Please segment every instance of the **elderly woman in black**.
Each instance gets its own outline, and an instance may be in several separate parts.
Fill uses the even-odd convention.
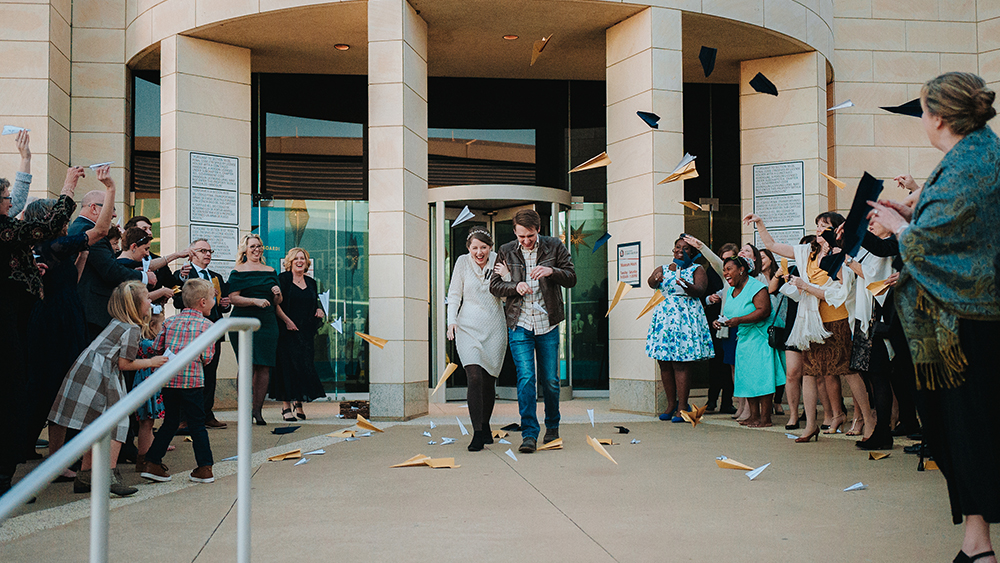
[[[43,219],[35,221],[19,221],[9,216],[12,199],[9,182],[0,178],[0,297],[0,340],[4,347],[4,364],[0,374],[0,387],[3,391],[0,401],[0,434],[0,495],[9,490],[16,465],[23,459],[25,427],[23,409],[26,375],[26,360],[22,339],[26,326],[21,326],[15,305],[27,299],[39,299],[42,292],[42,280],[32,254],[33,245],[58,237],[77,206],[72,199],[74,184],[66,183],[57,202]]]
[[[916,370],[917,387],[923,395],[924,436],[948,484],[953,520],[957,524],[965,520],[965,537],[955,562],[996,562],[990,539],[990,524],[1000,522],[1000,485],[994,469],[1000,461],[1000,422],[993,404],[1000,393],[994,347],[1000,338],[1000,304],[994,260],[1000,241],[1000,140],[986,123],[997,114],[993,106],[995,95],[980,77],[969,73],[946,73],[926,83],[921,90],[922,124],[931,144],[946,154],[929,177],[914,207],[886,201],[871,204],[870,220],[897,235],[904,266],[896,286],[896,305]]]

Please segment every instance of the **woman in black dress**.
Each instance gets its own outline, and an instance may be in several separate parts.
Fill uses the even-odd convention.
[[[27,382],[28,387],[27,400],[29,405],[25,449],[30,452],[46,421],[47,416],[60,387],[72,364],[89,343],[82,301],[77,290],[77,282],[86,260],[88,246],[107,235],[114,213],[114,206],[102,207],[96,224],[86,232],[70,236],[64,228],[60,237],[39,244],[34,249],[38,261],[45,264],[47,269],[43,279],[43,299],[36,303],[31,313],[26,340],[27,358],[31,358],[32,365]],[[50,214],[57,200],[44,199],[31,202],[23,212],[26,222],[40,222]],[[108,167],[98,169],[98,179],[106,186],[105,201],[114,201],[116,188],[108,172]],[[65,428],[53,426],[50,430],[50,455],[59,449],[65,441]],[[79,178],[83,176],[83,169],[79,167],[69,169],[66,182],[75,188]],[[67,478],[75,477],[68,469],[62,475]],[[53,346],[54,335],[58,337],[58,346]]]
[[[326,315],[319,301],[317,285],[314,279],[304,274],[312,266],[307,250],[297,247],[289,250],[284,261],[285,271],[278,276],[280,288],[284,298],[276,312],[280,321],[277,355],[277,364],[270,382],[269,395],[274,399],[283,401],[282,412],[283,419],[290,422],[306,418],[301,401],[309,401],[326,395],[314,366],[314,340],[320,324]],[[296,412],[292,416],[293,405]]]

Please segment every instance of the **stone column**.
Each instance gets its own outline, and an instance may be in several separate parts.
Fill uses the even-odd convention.
[[[643,280],[658,266],[670,261],[674,242],[684,228],[682,182],[657,185],[683,157],[683,105],[681,11],[654,7],[645,10],[610,28],[606,33],[607,151],[612,160],[607,172],[608,190],[608,229],[612,236],[609,254],[609,298],[613,296],[617,283],[616,244],[641,241],[641,276]],[[636,321],[637,314],[653,294],[643,281],[641,287],[633,289],[610,316],[610,399],[612,409],[652,414],[664,410],[666,401],[657,365],[645,353],[645,338],[650,316]],[[651,129],[635,113],[640,110],[653,112],[661,117],[658,129]]]
[[[429,231],[427,193],[427,24],[405,0],[368,0],[369,185],[370,334],[390,340],[384,349],[370,348],[370,384],[371,416],[381,419],[402,420],[425,414],[428,408]]]
[[[250,195],[251,116],[250,103],[250,50],[174,34],[161,41],[161,141],[161,254],[167,254],[190,245],[189,217],[190,152],[197,152],[239,158],[239,233],[240,237],[250,231],[251,204]],[[233,260],[234,256],[217,255],[214,260]]]
[[[130,110],[127,99],[128,86],[125,59],[125,0],[108,0],[101,2],[77,2],[73,8],[72,35],[72,135],[70,144],[72,165],[85,165],[112,161],[111,174],[117,185],[116,197],[119,215],[125,218],[131,216],[124,208],[123,203],[130,203]],[[102,189],[100,185],[89,179],[80,185],[80,194],[95,189]]]
[[[31,194],[40,197],[53,197],[60,192],[70,157],[71,24],[72,9],[70,0],[57,0],[28,3],[21,1],[0,0],[0,61],[0,124],[18,126],[30,129],[32,157],[32,176]],[[12,182],[20,163],[20,157],[13,136],[0,138],[0,174]]]
[[[803,161],[804,217],[805,235],[814,232],[814,218],[820,213],[836,208],[836,202],[831,200],[827,180],[819,175],[820,171],[827,172],[827,105],[826,84],[827,68],[826,59],[817,52],[745,61],[741,62],[740,97],[741,143],[741,192],[742,212],[746,214],[753,211],[753,165],[789,161]],[[759,71],[774,83],[779,93],[778,97],[755,92],[748,83]],[[754,240],[754,228],[743,225],[743,242]]]

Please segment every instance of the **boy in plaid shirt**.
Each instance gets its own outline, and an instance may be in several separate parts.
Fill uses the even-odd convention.
[[[212,361],[215,350],[214,345],[206,348],[201,355],[173,378],[161,391],[165,414],[164,421],[145,457],[145,466],[141,472],[141,477],[160,482],[170,481],[171,477],[162,461],[164,455],[179,426],[183,413],[189,428],[198,467],[190,474],[190,480],[199,483],[210,483],[215,481],[212,471],[213,460],[208,434],[206,430],[203,393],[204,389],[204,366]],[[215,289],[211,283],[202,279],[189,279],[183,286],[181,295],[185,308],[178,314],[166,320],[152,347],[157,354],[164,354],[166,350],[177,352],[189,344],[213,324],[207,318],[215,304]]]

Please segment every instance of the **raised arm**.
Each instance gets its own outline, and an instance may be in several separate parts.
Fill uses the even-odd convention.
[[[794,254],[793,247],[788,244],[776,242],[768,232],[763,220],[756,214],[751,213],[743,218],[744,223],[748,224],[755,224],[762,242],[764,243],[766,248],[776,255],[788,258],[794,258]]]
[[[684,241],[701,252],[715,272],[719,274],[720,277],[723,277],[723,261],[706,245],[698,239],[690,235],[684,235]]]
[[[19,168],[15,175],[15,180],[11,190],[11,207],[9,211],[9,216],[14,217],[21,213],[25,207],[32,178],[30,164],[31,160],[30,143],[30,137],[28,131],[22,130],[17,133],[16,140],[16,144],[21,157]]]
[[[111,224],[115,209],[113,202],[115,201],[116,187],[109,174],[109,166],[104,166],[97,170],[97,178],[106,188],[104,202],[112,202],[112,204],[102,206],[95,226],[85,232],[88,238],[89,244],[94,244],[107,235]],[[67,174],[66,183],[72,183],[74,191],[79,178],[84,177],[84,169],[78,166],[68,169]]]

